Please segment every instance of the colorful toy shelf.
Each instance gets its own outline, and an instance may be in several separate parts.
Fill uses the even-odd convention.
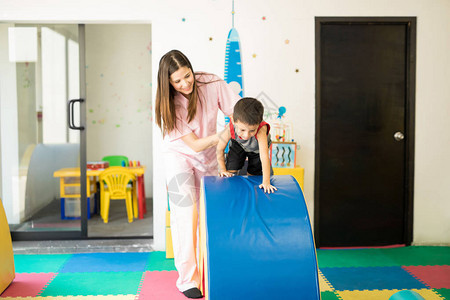
[[[272,142],[269,152],[269,156],[271,159],[271,163],[273,168],[294,168],[296,163],[296,152],[297,144],[294,142]]]
[[[61,174],[57,174],[60,179],[60,188],[61,210],[61,219],[79,219],[81,215],[81,206],[80,183],[80,176],[72,176],[71,172],[66,172],[60,171]],[[96,180],[94,176],[87,176],[87,200],[89,209],[88,210],[88,218],[96,211],[95,202],[95,194],[97,191]]]

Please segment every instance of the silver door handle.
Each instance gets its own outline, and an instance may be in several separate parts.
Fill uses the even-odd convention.
[[[394,138],[396,141],[400,141],[404,139],[404,134],[401,132],[397,132],[394,134]]]

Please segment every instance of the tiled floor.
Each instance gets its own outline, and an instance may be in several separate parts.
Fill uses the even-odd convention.
[[[153,240],[149,238],[142,239],[101,239],[79,240],[42,241],[13,241],[13,250],[14,254],[59,254],[82,253],[95,253],[126,252],[148,252],[153,251],[152,246]]]

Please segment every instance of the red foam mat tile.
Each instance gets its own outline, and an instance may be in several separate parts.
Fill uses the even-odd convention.
[[[35,297],[39,295],[41,291],[45,288],[52,278],[54,277],[55,273],[16,273],[15,278],[8,288],[1,294],[0,298],[7,297]]]
[[[139,295],[137,299],[141,300],[150,299],[178,300],[186,300],[186,297],[177,289],[176,285],[176,281],[178,277],[177,271],[146,271],[141,287]]]
[[[416,278],[416,279],[420,281],[431,288],[438,289],[445,288],[450,290],[450,265],[444,265],[440,266],[436,265],[434,266],[403,266],[403,268]]]

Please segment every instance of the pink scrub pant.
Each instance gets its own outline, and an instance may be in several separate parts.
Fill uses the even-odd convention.
[[[197,266],[197,247],[199,196],[201,177],[211,175],[217,175],[217,165],[210,166],[208,170],[200,170],[194,167],[190,159],[180,155],[169,154],[165,156],[166,166],[166,179],[169,197],[170,215],[170,222],[174,255],[174,262],[179,276],[176,283],[177,288],[182,292],[195,287],[199,288],[200,282],[199,274]]]

